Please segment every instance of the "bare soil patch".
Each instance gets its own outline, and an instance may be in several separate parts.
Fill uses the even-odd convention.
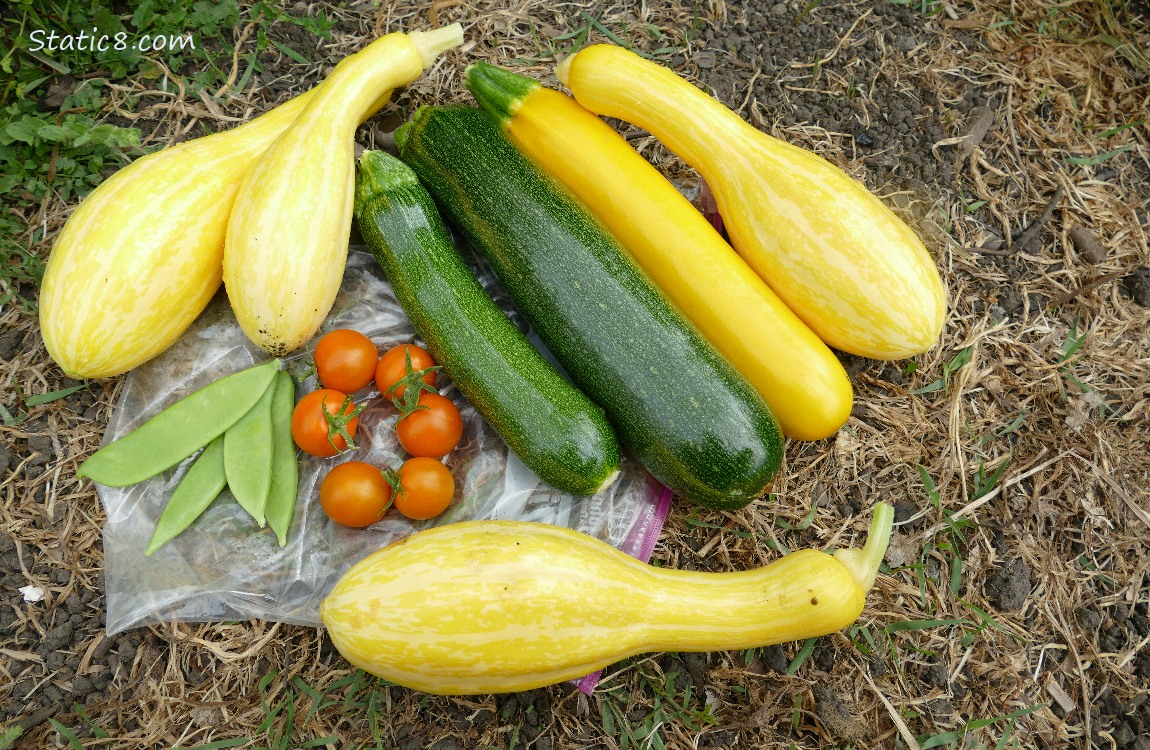
[[[1150,10],[1141,2],[894,3],[883,0],[640,4],[440,1],[427,5],[295,3],[292,14],[324,12],[336,20],[326,41],[288,23],[271,27],[279,43],[310,54],[306,65],[273,48],[259,54],[265,71],[211,108],[189,98],[148,98],[156,80],[131,80],[116,95],[108,120],[139,127],[148,143],[164,144],[227,126],[314,84],[327,68],[380,32],[462,21],[469,41],[360,130],[363,146],[386,146],[389,132],[421,103],[469,100],[460,74],[475,58],[527,72],[552,86],[555,58],[580,43],[622,40],[668,63],[766,131],[822,154],[862,181],[904,216],[925,240],[947,282],[952,312],[939,347],[913,360],[888,363],[843,356],[857,392],[853,417],[834,439],[790,445],[772,496],[736,513],[711,513],[676,504],[654,554],[659,565],[733,571],[773,560],[781,549],[842,547],[863,534],[874,501],[895,502],[899,521],[884,571],[855,627],[817,640],[736,653],[651,655],[614,665],[591,697],[562,686],[503,696],[429,697],[357,674],[314,629],[262,622],[154,626],[109,637],[104,630],[100,504],[91,484],[75,479],[76,466],[97,447],[120,382],[92,382],[63,399],[27,407],[26,398],[74,385],[47,359],[34,317],[10,304],[0,314],[0,406],[24,420],[0,429],[0,732],[16,748],[224,746],[437,748],[828,747],[1049,747],[1150,749],[1150,557],[1150,306]],[[674,178],[691,178],[691,172],[644,133],[629,133],[637,147]],[[74,204],[56,200],[45,205],[43,255]],[[241,50],[255,49],[243,28],[235,29]],[[31,602],[23,587],[39,588],[45,598]]]

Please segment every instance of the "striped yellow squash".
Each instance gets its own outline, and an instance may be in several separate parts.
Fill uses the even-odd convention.
[[[239,182],[260,154],[278,137],[303,109],[313,92],[308,92],[241,126],[148,154],[120,170],[95,189],[71,215],[53,245],[38,298],[40,322],[47,351],[70,378],[99,378],[120,375],[166,350],[200,314],[220,285],[225,231]]]
[[[580,677],[629,656],[650,651],[699,651],[744,649],[827,634],[847,626],[859,616],[889,541],[893,510],[885,504],[877,505],[866,546],[829,555],[813,550],[795,551],[764,567],[748,571],[715,573],[651,567],[592,537],[561,527],[518,521],[477,521],[446,525],[424,531],[370,555],[346,572],[321,604],[321,617],[338,651],[354,665],[398,684],[439,695],[521,691]]]
[[[295,121],[265,153],[241,184],[227,229],[223,266],[224,280],[230,303],[245,334],[255,343],[276,357],[296,349],[313,337],[330,310],[343,277],[352,217],[354,190],[354,133],[357,126],[384,105],[394,89],[414,81],[440,53],[463,42],[459,23],[429,32],[390,33],[341,61],[317,89],[314,98]]]
[[[915,233],[863,185],[820,156],[767,135],[670,70],[614,45],[593,45],[564,60],[556,73],[586,109],[645,127],[704,177],[714,193],[735,249],[798,316],[829,345],[843,351],[878,359],[898,359],[926,351],[937,343],[947,310],[944,289],[935,263]]]
[[[542,87],[531,79],[481,62],[467,68],[466,82],[481,106],[500,120],[507,136],[522,152],[571,191],[592,211],[674,304],[763,397],[778,420],[785,436],[814,441],[831,435],[848,419],[852,404],[852,384],[839,361],[826,345],[772,292],[690,202],[613,129],[568,96]]]

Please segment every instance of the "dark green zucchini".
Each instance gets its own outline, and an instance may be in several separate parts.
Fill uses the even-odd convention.
[[[591,495],[609,485],[618,474],[620,455],[618,442],[602,410],[553,368],[489,297],[455,248],[428,193],[407,165],[383,152],[366,151],[360,159],[356,183],[355,216],[362,237],[382,267],[398,301],[432,354],[461,392],[498,433],[514,453],[547,484],[565,493]]]
[[[710,508],[737,509],[764,493],[781,462],[783,443],[777,423],[764,401],[659,292],[619,245],[575,199],[529,162],[503,137],[494,121],[478,109],[460,105],[422,107],[396,134],[401,158],[411,166],[448,217],[488,261],[521,312],[582,391],[604,408],[624,445],[649,472],[684,499]]]

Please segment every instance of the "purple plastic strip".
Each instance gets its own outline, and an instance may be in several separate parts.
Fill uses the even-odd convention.
[[[645,563],[649,561],[669,512],[673,493],[670,489],[651,479],[651,488],[654,499],[650,511],[642,516],[631,529],[619,549]],[[602,675],[603,669],[572,682],[580,691],[587,695],[592,694]]]

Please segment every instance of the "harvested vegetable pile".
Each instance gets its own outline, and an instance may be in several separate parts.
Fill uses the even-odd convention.
[[[0,747],[535,747],[1150,747],[1150,597],[1144,539],[1150,531],[1150,210],[1144,185],[1150,183],[1150,10],[1141,2],[1045,3],[742,2],[670,3],[634,10],[627,4],[526,2],[434,3],[430,6],[222,3],[219,17],[180,17],[200,39],[196,56],[138,68],[115,63],[65,72],[17,48],[13,60],[44,72],[22,79],[39,98],[35,110],[68,122],[81,106],[96,107],[93,122],[138,128],[149,150],[232,127],[317,84],[335,63],[383,32],[463,23],[465,39],[356,132],[364,148],[393,149],[392,131],[421,105],[472,101],[462,81],[466,65],[483,60],[556,87],[556,59],[592,41],[628,45],[705,87],[759,129],[820,154],[860,180],[918,232],[941,271],[951,306],[940,344],[926,353],[892,363],[841,355],[855,391],[851,417],[833,438],[790,442],[769,496],[733,512],[675,504],[652,557],[661,567],[720,572],[756,568],[798,548],[837,549],[861,545],[875,502],[893,503],[897,522],[885,563],[858,622],[829,636],[746,651],[638,656],[609,667],[591,696],[563,685],[498,696],[437,697],[385,684],[351,667],[316,629],[255,621],[154,626],[111,636],[104,633],[102,506],[77,468],[97,447],[123,380],[69,381],[46,353],[34,311],[37,270],[76,203],[75,162],[90,155],[61,129],[39,152],[47,169],[19,173],[13,156],[33,110],[0,128],[0,158],[5,159],[0,328],[0,596]],[[693,173],[643,131],[612,121],[663,173],[692,185]],[[78,102],[81,81],[103,77],[105,102]],[[110,156],[92,172],[106,174],[124,160]],[[6,33],[21,21],[4,11]]]

